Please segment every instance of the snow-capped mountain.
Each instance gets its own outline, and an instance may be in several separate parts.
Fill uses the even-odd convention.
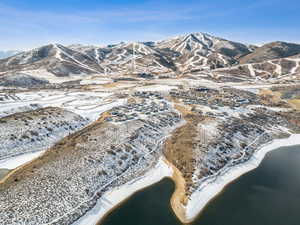
[[[182,55],[195,51],[197,51],[205,56],[213,52],[217,52],[221,54],[225,55],[229,57],[238,58],[243,55],[249,54],[251,52],[251,48],[241,43],[233,42],[220,38],[212,36],[208,34],[202,33],[191,33],[191,34],[180,36],[162,41],[156,43],[156,47],[161,48],[168,48],[175,51],[180,53]]]
[[[103,71],[95,58],[81,52],[70,49],[58,44],[52,44],[44,46],[17,55],[12,57],[0,60],[0,71],[4,72],[7,71],[23,71],[30,70],[45,69],[49,72],[58,76],[64,76],[80,74],[86,74],[99,73]]]
[[[11,50],[7,51],[0,51],[0,59],[3,59],[17,54],[21,52],[21,51],[14,50]]]
[[[156,47],[160,49],[168,49],[178,53],[178,56],[175,61],[177,66],[183,71],[188,71],[197,70],[205,68],[213,68],[224,67],[236,63],[238,58],[252,52],[252,48],[240,43],[230,41],[203,33],[194,33],[185,35],[166,40],[156,43]]]
[[[136,73],[143,72],[160,73],[164,73],[176,70],[175,66],[172,61],[168,56],[161,53],[154,48],[147,45],[143,43],[137,42],[132,43],[126,43],[114,46],[108,52],[105,56],[102,65],[105,65],[109,71],[113,72]]]
[[[186,74],[190,72],[206,71],[213,70],[220,72],[230,72],[241,75],[258,76],[282,75],[288,72],[292,73],[298,71],[298,59],[283,59],[281,58],[292,56],[300,53],[300,45],[281,42],[276,42],[265,45],[261,47],[234,42],[203,33],[192,33],[156,42],[138,42],[122,43],[114,45],[102,46],[88,46],[77,44],[66,46],[58,44],[52,44],[21,53],[5,59],[0,60],[0,73],[36,71],[28,74],[36,74],[40,71],[44,71],[58,77],[77,75],[100,74],[109,76],[120,75],[133,75],[144,72],[156,74]],[[257,63],[252,65],[248,63]]]

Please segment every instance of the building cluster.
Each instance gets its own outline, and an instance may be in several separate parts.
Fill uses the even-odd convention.
[[[130,103],[126,105],[113,108],[110,113],[112,117],[108,117],[107,116],[106,121],[113,122],[123,122],[132,120],[137,119],[143,119],[147,116],[159,114],[167,111],[171,110],[170,104],[168,104],[160,94],[156,92],[135,92],[133,96],[133,97],[137,98],[138,102],[132,103]]]
[[[199,87],[197,88],[193,88],[186,90],[188,91],[182,90],[171,91],[170,94],[173,98],[181,99],[183,103],[190,105],[202,105],[212,107],[222,107],[227,106],[233,108],[244,106],[250,104],[254,104],[258,101],[256,95],[250,92],[241,91],[236,89],[230,88],[214,89],[203,87]]]
[[[194,157],[194,168],[190,176],[193,177],[193,182],[189,183],[187,194],[189,195],[199,188],[206,179],[210,179],[219,175],[219,174],[236,165],[248,161],[261,146],[271,141],[275,138],[283,138],[290,134],[286,133],[286,128],[294,129],[295,127],[287,118],[280,113],[269,110],[263,107],[260,107],[246,113],[242,113],[238,116],[230,115],[224,120],[218,117],[213,119],[217,125],[214,126],[218,133],[213,134],[213,138],[207,138],[210,134],[209,130],[205,131],[208,134],[199,138],[197,143],[195,139],[194,151],[196,155]]]

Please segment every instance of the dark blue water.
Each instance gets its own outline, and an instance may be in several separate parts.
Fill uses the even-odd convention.
[[[269,153],[258,168],[246,174],[227,186],[223,192],[208,204],[201,214],[192,225],[300,225],[300,146],[292,147],[282,148]],[[182,224],[176,218],[171,209],[169,204],[170,198],[174,190],[174,184],[170,179],[166,179],[136,194],[105,218],[101,223],[103,225],[178,225]]]

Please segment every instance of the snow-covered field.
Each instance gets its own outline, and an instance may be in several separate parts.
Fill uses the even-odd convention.
[[[133,90],[138,91],[158,91],[162,92],[167,91],[165,92],[169,91],[173,89],[177,89],[177,87],[176,86],[164,85],[148,85],[150,86],[138,87]]]
[[[103,112],[116,106],[124,104],[127,101],[120,99],[116,99],[114,100],[109,97],[114,93],[108,92],[100,92],[78,91],[59,91],[54,90],[50,91],[26,92],[7,95],[3,94],[5,93],[0,93],[0,97],[5,96],[4,100],[0,102],[0,117],[6,116],[18,112],[26,111],[38,108],[47,107],[49,106],[62,108],[80,115],[92,121],[97,119]]]
[[[127,100],[121,99],[112,100],[109,97],[113,94],[108,92],[90,92],[86,91],[82,92],[78,92],[66,91],[68,92],[52,91],[27,92],[12,94],[8,94],[0,93],[0,95],[4,100],[0,102],[0,118],[20,112],[26,112],[40,108],[49,107],[59,107],[75,113],[85,118],[89,119],[90,122],[98,119],[101,114],[102,113],[116,106],[124,104]],[[34,145],[30,144],[28,146],[32,146],[32,152],[28,150],[24,150],[24,154],[14,155],[10,157],[2,159],[0,162],[0,168],[10,169],[14,169],[38,157],[52,144],[64,137],[60,132],[57,137],[49,136],[52,138],[47,145],[43,141],[42,145],[37,142],[38,148]],[[19,147],[23,147],[21,143]]]

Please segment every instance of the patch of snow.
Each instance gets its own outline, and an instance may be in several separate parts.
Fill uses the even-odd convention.
[[[281,65],[277,64],[272,61],[268,61],[269,63],[275,66],[276,66],[275,73],[277,73],[279,75],[283,74],[282,73],[282,69]]]
[[[289,59],[295,62],[296,64],[296,66],[291,69],[290,73],[293,73],[291,74],[295,73],[296,73],[296,72],[300,66],[300,59]]]
[[[73,92],[71,91],[67,92],[59,91],[39,91],[37,92],[30,92],[18,93],[13,96],[15,98],[9,98],[4,101],[0,102],[0,116],[6,116],[12,114],[18,109],[18,112],[25,111],[29,111],[26,109],[31,109],[33,104],[38,106],[34,109],[38,108],[51,106],[52,107],[57,107],[65,109],[87,118],[92,121],[96,120],[103,112],[117,106],[124,104],[127,101],[123,99],[115,100],[105,99],[113,94],[110,92],[105,92],[77,91]]]
[[[80,66],[91,71],[93,71],[97,73],[100,72],[95,70],[96,69],[91,68],[88,66],[79,61],[69,54],[61,49],[57,44],[54,44],[54,46],[57,50],[57,54],[59,58],[61,55],[62,54],[63,54],[75,62]]]
[[[253,78],[254,76],[255,78],[256,74],[255,72],[252,64],[248,64],[248,68],[250,72],[250,74]]]
[[[27,153],[13,157],[2,160],[0,160],[0,169],[14,169],[20,166],[37,158],[42,155],[45,151],[44,149],[43,151],[33,152]]]
[[[178,88],[174,86],[164,85],[152,85],[148,86],[138,87],[133,90],[138,91],[163,91],[161,92],[165,91],[169,91],[173,89],[177,89]]]
[[[105,84],[110,83],[114,80],[109,79],[99,78],[91,78],[87,79],[84,79],[81,81],[80,82],[81,85],[88,85],[97,84],[95,85],[100,84]]]

